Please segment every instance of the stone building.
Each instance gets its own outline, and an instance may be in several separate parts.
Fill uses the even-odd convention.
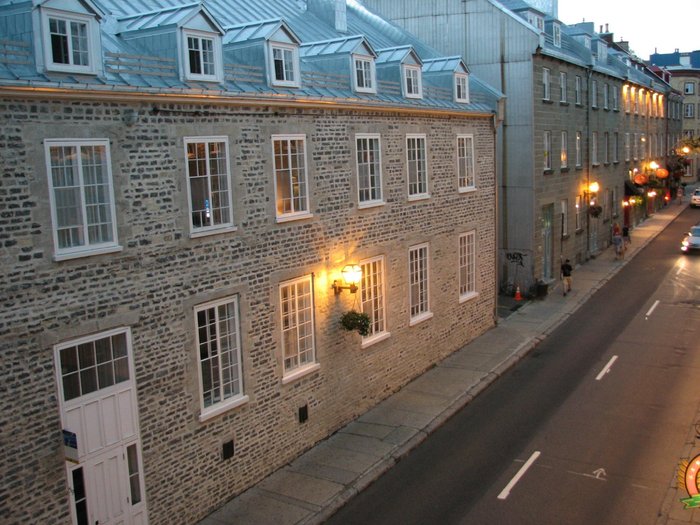
[[[459,55],[444,56],[350,1],[235,1],[1,0],[0,5],[0,161],[3,177],[0,192],[0,340],[2,453],[0,457],[0,520],[4,523],[193,523],[307,449],[494,325],[496,237],[495,142],[499,93],[473,77]],[[338,320],[351,309],[364,314],[366,334],[342,330]],[[362,271],[357,283],[341,273],[344,268]]]
[[[498,144],[499,212],[499,281],[503,291],[511,294],[516,286],[540,293],[558,280],[560,263],[565,258],[582,263],[610,244],[612,224],[625,222],[631,227],[659,205],[659,197],[634,182],[635,175],[652,170],[652,160],[661,167],[668,153],[666,145],[670,127],[678,126],[679,120],[669,118],[673,90],[630,53],[613,43],[613,35],[602,28],[597,33],[592,22],[568,26],[557,19],[557,2],[513,0],[449,0],[442,2],[423,2],[419,0],[362,0],[362,4],[395,22],[443,52],[464,55],[472,72],[506,94],[504,123]]]

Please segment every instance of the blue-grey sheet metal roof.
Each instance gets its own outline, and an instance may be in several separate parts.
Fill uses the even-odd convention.
[[[118,33],[147,30],[172,26],[179,27],[183,25],[193,17],[201,12],[221,35],[225,32],[218,22],[200,2],[182,5],[168,6],[154,11],[132,14],[118,17]]]
[[[252,42],[267,39],[278,30],[282,28],[289,33],[294,40],[300,41],[299,38],[284,20],[279,19],[259,20],[239,25],[225,27],[226,33],[223,39],[223,44],[233,44],[245,42]]]
[[[400,46],[388,48],[378,49],[377,54],[376,64],[400,63],[404,61],[408,55],[414,54],[413,55],[418,64],[422,64],[422,61],[416,53],[411,45]]]
[[[512,11],[516,12],[520,11],[527,10],[533,11],[545,16],[544,12],[522,0],[498,0],[503,6]]]
[[[354,35],[352,36],[316,42],[303,43],[300,47],[300,55],[303,57],[310,57],[323,55],[342,54],[350,54],[355,52],[363,44],[367,46],[372,56],[377,57],[376,53],[363,35]]]
[[[422,69],[424,73],[445,72],[469,72],[464,62],[460,56],[452,56],[450,57],[444,57],[424,60]]]

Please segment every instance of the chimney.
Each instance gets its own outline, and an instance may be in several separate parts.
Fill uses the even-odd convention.
[[[336,31],[343,33],[347,32],[346,0],[307,0],[307,9],[312,13],[325,22],[333,26]]]
[[[608,26],[609,28],[609,24],[607,22],[605,25],[605,32],[608,33],[609,31]]]
[[[599,33],[603,33],[603,25],[601,24],[600,26]]]

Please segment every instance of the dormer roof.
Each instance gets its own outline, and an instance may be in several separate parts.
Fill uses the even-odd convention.
[[[316,56],[340,54],[360,54],[376,58],[377,54],[371,45],[364,36],[360,35],[347,36],[349,37],[306,43],[302,44],[300,51],[302,58],[307,58]]]
[[[220,35],[225,33],[223,28],[205,6],[198,2],[176,6],[165,7],[157,10],[120,17],[117,20],[117,34],[121,34],[173,27],[177,28],[195,25],[194,29],[207,29]]]

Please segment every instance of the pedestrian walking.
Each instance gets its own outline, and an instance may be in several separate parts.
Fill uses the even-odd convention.
[[[622,233],[623,243],[625,247],[626,250],[627,246],[631,244],[631,239],[630,235],[629,226],[625,225],[622,228]]]
[[[563,282],[563,295],[566,296],[572,289],[572,273],[573,269],[568,258],[564,262],[561,266],[561,278]]]
[[[684,188],[681,186],[679,186],[677,190],[677,200],[679,205],[682,204],[683,200],[684,192]]]
[[[618,223],[614,223],[612,233],[612,242],[615,248],[616,259],[624,258],[624,245],[622,235],[622,231]]]

